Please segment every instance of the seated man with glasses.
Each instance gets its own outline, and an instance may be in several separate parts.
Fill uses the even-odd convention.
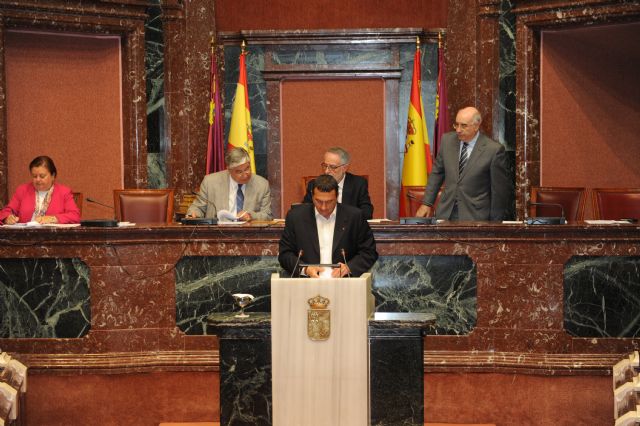
[[[334,177],[338,183],[339,188],[338,197],[338,202],[347,205],[358,207],[362,212],[365,219],[371,219],[373,216],[373,208],[368,191],[368,181],[364,178],[347,172],[350,162],[350,156],[348,152],[342,148],[338,147],[331,147],[324,154],[323,161],[320,166],[323,174],[328,174]],[[312,203],[312,196],[313,180],[308,184],[303,203]]]
[[[416,212],[416,216],[431,216],[434,204],[440,188],[444,185],[444,190],[439,200],[435,214],[438,219],[468,221],[503,221],[513,193],[512,180],[507,170],[507,160],[504,147],[479,131],[482,120],[480,113],[476,108],[467,107],[458,111],[454,128],[455,132],[449,132],[443,136],[441,146],[428,179],[422,204]]]
[[[225,162],[227,170],[212,173],[205,176],[200,186],[199,192],[187,211],[186,217],[197,218],[197,217],[216,218],[219,210],[226,210],[234,214],[239,221],[263,220],[272,220],[269,182],[264,178],[252,173],[250,158],[246,150],[234,147],[228,150],[225,155]]]

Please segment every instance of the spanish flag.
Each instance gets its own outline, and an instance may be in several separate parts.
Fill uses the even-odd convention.
[[[408,113],[406,137],[404,149],[404,157],[399,212],[401,217],[411,216],[409,205],[406,192],[408,187],[425,187],[427,183],[427,178],[432,166],[432,161],[421,93],[421,78],[420,47],[418,42],[415,55]]]
[[[254,174],[256,172],[252,131],[250,111],[247,86],[247,80],[245,60],[246,53],[244,49],[244,41],[239,60],[239,78],[232,109],[232,115],[229,134],[228,145],[230,146],[244,148],[249,154],[251,161],[251,169]]]

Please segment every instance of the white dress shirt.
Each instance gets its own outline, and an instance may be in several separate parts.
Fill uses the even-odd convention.
[[[320,251],[320,264],[332,264],[333,239],[336,220],[337,205],[330,215],[328,219],[323,216],[314,208],[317,228]],[[331,268],[325,267],[325,270],[319,275],[323,277],[331,277]]]

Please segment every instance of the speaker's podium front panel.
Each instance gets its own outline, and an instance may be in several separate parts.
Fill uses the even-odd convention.
[[[320,426],[331,425],[356,426],[369,424],[369,386],[368,319],[374,308],[370,274],[365,274],[361,277],[336,279],[281,278],[275,273],[271,281],[271,303],[273,390],[273,422],[275,426],[292,425]]]

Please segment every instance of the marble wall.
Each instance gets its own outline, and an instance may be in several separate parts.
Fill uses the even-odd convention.
[[[5,259],[0,259],[0,338],[81,338],[90,332],[91,324],[89,278],[90,272],[89,267],[78,258],[40,259]]]
[[[564,269],[564,327],[572,336],[587,337],[595,337],[636,338],[640,336],[640,313],[638,309],[640,305],[640,257],[634,256],[608,257],[586,256],[574,256],[566,263]]]

